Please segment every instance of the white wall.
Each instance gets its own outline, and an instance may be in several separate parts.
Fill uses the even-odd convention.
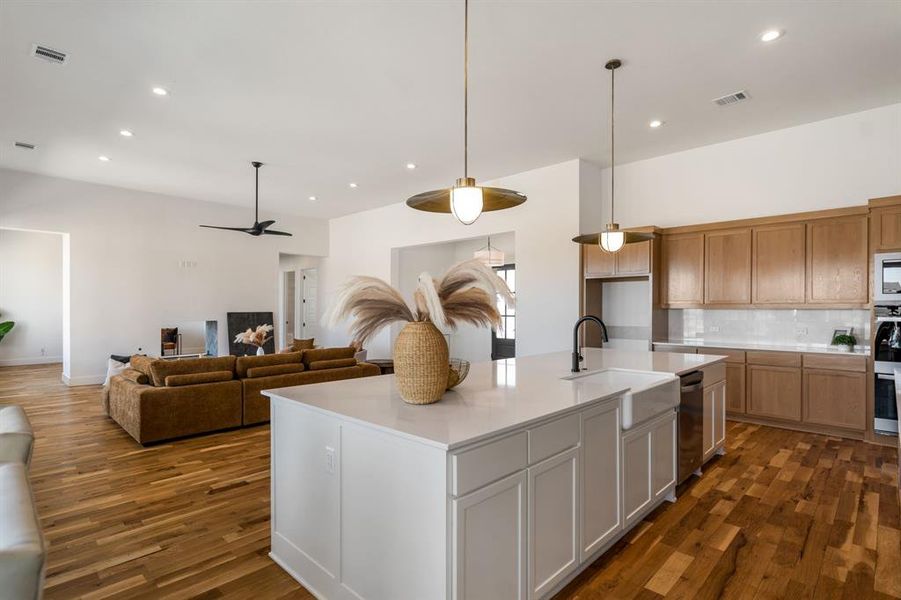
[[[63,351],[62,311],[63,307],[62,287],[63,283],[63,235],[56,234],[0,229],[0,322],[11,320],[16,322],[16,326],[0,343],[0,366],[61,362]]]
[[[901,103],[888,106],[654,158],[616,167],[617,198],[616,209],[617,220],[625,227],[646,225],[671,226],[782,214],[865,204],[871,198],[901,194]],[[604,217],[609,216],[609,170],[604,170],[603,183],[597,178],[585,182],[582,231],[596,230],[605,220],[599,214],[598,194],[604,193]],[[666,136],[665,126],[656,133]]]
[[[278,297],[279,253],[324,255],[328,247],[327,222],[279,215],[263,214],[278,220],[278,229],[293,232],[295,237],[253,237],[234,232],[200,229],[199,224],[242,226],[253,220],[249,196],[247,209],[0,169],[0,227],[69,233],[70,276],[68,315],[70,320],[68,361],[64,345],[64,376],[71,384],[102,382],[108,354],[130,354],[140,348],[149,353],[159,352],[159,327],[175,322],[219,320],[219,353],[227,353],[227,311],[277,311]],[[195,265],[187,268],[179,266],[184,260]]]
[[[579,247],[569,240],[577,233],[579,224],[579,197],[581,161],[573,160],[500,179],[490,184],[518,190],[528,195],[528,202],[517,208],[485,214],[471,226],[462,226],[448,214],[432,214],[415,211],[400,203],[330,221],[330,251],[321,268],[321,284],[326,308],[336,289],[351,276],[361,274],[380,277],[389,282],[400,273],[392,267],[392,250],[408,246],[458,240],[464,237],[484,236],[491,232],[510,231],[515,233],[515,247],[512,251],[517,261],[518,305],[517,354],[521,356],[566,349],[571,342],[572,325],[578,315],[579,274],[578,267]],[[384,332],[367,344],[371,357],[391,356],[390,332]],[[326,341],[330,344],[347,344],[348,336],[345,326],[327,332]]]

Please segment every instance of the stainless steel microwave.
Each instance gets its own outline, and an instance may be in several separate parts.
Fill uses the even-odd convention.
[[[874,255],[874,301],[888,301],[901,302],[901,252],[894,253],[883,253]]]

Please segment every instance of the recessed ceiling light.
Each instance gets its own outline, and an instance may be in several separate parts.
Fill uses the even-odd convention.
[[[119,132],[121,136],[126,137],[133,137],[133,132],[129,130],[125,129],[124,129]]]
[[[307,198],[311,201],[316,201],[317,199],[318,198],[314,195],[310,196]]]
[[[164,88],[160,87],[155,87],[153,88],[152,89],[153,93],[159,96],[164,96],[168,95],[168,91]]]
[[[760,36],[761,41],[766,42],[770,42],[775,40],[779,38],[783,35],[783,32],[776,30],[769,30],[765,32]]]
[[[350,188],[356,188],[358,187],[357,183],[352,182],[348,184]]]
[[[109,162],[110,160],[110,158],[104,155],[101,155],[97,158],[102,162]]]
[[[406,168],[410,170],[412,170],[416,168],[416,164],[410,162],[406,164]]]
[[[659,120],[653,120],[649,122],[649,127],[654,128],[658,128],[663,125],[663,121]]]

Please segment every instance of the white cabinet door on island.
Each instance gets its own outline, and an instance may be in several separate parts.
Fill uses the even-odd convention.
[[[550,598],[662,502],[673,499],[675,488],[675,431],[680,381],[673,373],[623,370],[608,377],[597,371],[572,381],[542,372],[546,359],[516,361],[531,368],[518,372],[515,391],[499,387],[489,364],[469,373],[467,395],[459,392],[432,406],[407,406],[398,398],[391,376],[295,387],[265,392],[271,397],[272,475],[272,548],[270,556],[317,598],[332,600],[528,600]]]

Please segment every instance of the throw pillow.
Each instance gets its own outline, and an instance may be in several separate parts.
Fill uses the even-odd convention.
[[[291,347],[292,351],[297,351],[314,349],[315,345],[314,344],[315,338],[309,338],[307,339],[294,339]]]
[[[104,386],[108,386],[111,377],[119,374],[127,368],[129,367],[128,362],[122,363],[124,362],[117,361],[110,358],[108,361],[108,366],[106,378],[103,384]]]

